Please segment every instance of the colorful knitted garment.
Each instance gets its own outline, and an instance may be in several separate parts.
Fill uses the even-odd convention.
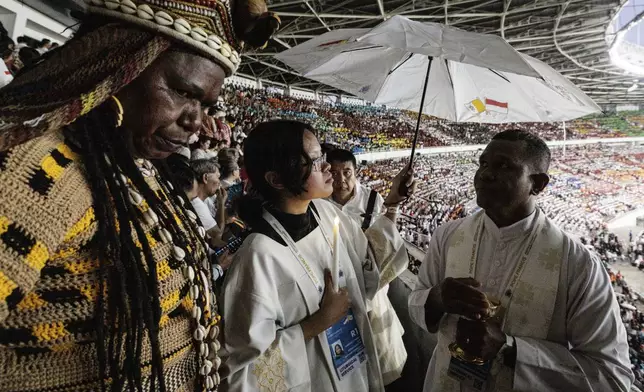
[[[85,180],[83,166],[59,133],[54,132],[33,140],[0,155],[0,276],[0,392],[79,391],[100,391],[96,354],[95,303],[98,292],[98,273],[97,244],[94,237],[97,229],[89,186]],[[159,331],[167,391],[193,391],[197,367],[190,316],[193,304],[188,297],[189,283],[171,254],[172,246],[157,235],[153,225],[143,225],[157,265],[157,273],[162,314]],[[154,191],[165,197],[157,182],[152,177],[146,180]],[[151,362],[146,338],[141,360],[144,364]],[[144,367],[144,379],[150,367]],[[141,212],[145,212],[146,204],[142,203]]]
[[[85,120],[101,118],[102,132],[118,131],[101,113],[99,106],[136,78],[170,46],[195,52],[218,63],[231,75],[241,41],[225,42],[220,38],[232,39],[231,18],[244,21],[234,27],[247,37],[258,31],[272,32],[274,18],[252,14],[266,8],[249,7],[264,0],[240,0],[234,12],[228,0],[141,1],[119,0],[93,0],[88,12],[105,18],[98,28],[79,35],[61,48],[48,54],[42,62],[20,74],[12,84],[0,90],[0,391],[99,391],[103,383],[120,389],[126,376],[130,387],[158,391],[162,379],[167,391],[215,391],[219,383],[218,332],[215,296],[209,286],[209,265],[201,240],[206,231],[195,224],[196,214],[176,204],[178,195],[169,196],[171,184],[157,176],[151,166],[136,187],[119,169],[136,164],[131,157],[117,160],[112,151],[125,146],[113,145],[93,156],[90,149],[80,148],[85,160],[81,162],[61,135],[68,124],[87,124]],[[110,267],[126,259],[138,281],[127,276],[117,283]],[[110,301],[133,287],[143,292],[154,286],[155,292]],[[104,212],[110,209],[110,200],[130,203],[112,216]],[[130,317],[130,309],[147,309],[148,319]],[[95,235],[103,230],[133,235],[100,237]],[[110,253],[122,243],[130,244],[126,254]],[[97,304],[115,317],[105,319]],[[110,279],[99,273],[99,268],[108,268]],[[96,179],[106,178],[109,190]],[[96,194],[105,201],[94,205]],[[130,212],[144,219],[133,221]],[[129,362],[124,362],[121,352],[125,351]],[[136,230],[129,230],[127,219]],[[90,169],[101,164],[100,171]],[[101,293],[99,284],[107,285]]]

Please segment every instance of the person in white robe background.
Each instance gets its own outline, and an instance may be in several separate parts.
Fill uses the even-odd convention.
[[[380,278],[378,266],[408,258],[404,245],[391,218],[381,216],[365,234],[357,224],[324,199],[332,193],[332,178],[320,146],[310,125],[293,121],[272,121],[260,125],[251,132],[245,143],[245,165],[253,189],[265,201],[252,213],[247,207],[244,219],[253,227],[253,233],[247,238],[239,251],[225,281],[223,290],[224,344],[224,365],[228,373],[227,390],[236,392],[259,391],[300,391],[341,392],[384,391],[383,383],[365,303],[378,291]],[[365,349],[367,361],[356,367],[341,380],[337,377],[325,331],[344,318],[351,307]],[[335,216],[340,219],[339,232],[340,289],[335,292],[331,275],[332,252],[324,236],[332,233]],[[397,205],[416,188],[411,171],[404,170],[395,178],[393,189],[386,201],[391,205]],[[287,233],[302,258],[297,257],[285,238],[261,216],[267,213],[274,217]]]
[[[480,166],[474,178],[478,204],[483,210],[469,217],[447,223],[436,230],[419,273],[417,286],[409,299],[411,315],[420,326],[438,335],[438,342],[427,373],[424,392],[475,391],[450,376],[450,343],[457,341],[465,351],[483,358],[492,366],[487,376],[487,391],[501,392],[510,391],[528,392],[581,391],[588,392],[629,391],[633,380],[626,336],[619,309],[608,275],[600,261],[582,245],[556,227],[537,206],[536,197],[547,187],[550,152],[546,144],[536,136],[523,131],[510,130],[497,134],[480,156]],[[477,320],[488,316],[488,296],[500,299],[505,315],[504,320],[489,319],[484,323],[459,319],[461,315]]]
[[[405,383],[410,384],[409,380],[400,380],[407,358],[407,351],[402,337],[405,332],[397,313],[388,297],[389,283],[398,277],[408,266],[408,261],[401,259],[401,263],[394,265],[390,263],[388,270],[379,269],[381,277],[380,288],[372,300],[367,302],[369,315],[384,383],[388,391],[395,391],[401,388],[405,389]],[[394,221],[398,212],[396,207],[390,210],[381,195],[359,183],[356,176],[358,171],[356,158],[352,152],[344,149],[334,148],[327,153],[327,161],[331,166],[330,171],[333,178],[333,193],[326,199],[333,204],[356,222],[364,230],[372,225],[383,212]],[[373,196],[373,205],[368,213],[369,201]],[[395,385],[391,384],[399,380]],[[408,309],[403,310],[406,314]]]
[[[372,190],[360,183],[356,176],[358,171],[356,158],[351,151],[336,148],[327,153],[327,161],[331,166],[331,173],[334,179],[332,195],[326,199],[334,204],[346,214],[354,219],[358,224],[362,224],[370,196]],[[372,216],[376,217],[383,212],[384,200],[380,194],[376,193]],[[371,222],[376,221],[373,218]]]

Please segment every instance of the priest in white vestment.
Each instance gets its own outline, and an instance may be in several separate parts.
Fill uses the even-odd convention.
[[[265,201],[251,222],[253,233],[245,240],[225,281],[223,290],[224,354],[227,390],[237,392],[257,391],[382,392],[384,387],[366,304],[378,290],[380,276],[377,265],[385,265],[400,258],[407,260],[406,250],[393,221],[385,216],[376,219],[372,227],[364,233],[354,221],[325,200],[316,200],[330,196],[332,189],[332,180],[328,165],[310,126],[295,121],[272,121],[260,125],[250,133],[245,143],[245,164],[253,188]],[[339,346],[335,340],[329,341],[329,331],[353,323],[357,326],[349,332],[353,343],[364,346],[359,361],[340,371],[335,362],[340,356],[351,356],[351,346]],[[387,199],[391,204],[398,204],[404,199],[397,191],[401,183],[412,193],[414,186],[413,180],[405,170],[393,181],[396,186]],[[333,287],[334,253],[339,257],[338,290]],[[336,215],[338,219],[339,241],[337,247],[331,245]]]
[[[419,273],[417,286],[409,298],[411,316],[420,326],[438,335],[438,342],[426,376],[424,392],[485,391],[553,392],[557,391],[628,392],[633,381],[625,329],[620,319],[620,312],[608,275],[600,261],[582,245],[556,227],[536,205],[536,196],[547,186],[550,151],[541,139],[527,132],[511,130],[496,135],[480,157],[480,165],[474,180],[478,203],[482,210],[472,216],[445,224],[436,230]],[[489,367],[479,384],[454,377],[461,364],[451,357],[450,344],[458,340],[464,350],[486,360]],[[462,315],[474,320],[486,318],[490,309],[489,298],[500,300],[503,316],[481,323],[459,319]]]

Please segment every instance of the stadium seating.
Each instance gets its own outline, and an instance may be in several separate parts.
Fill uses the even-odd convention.
[[[284,95],[272,89],[257,90],[233,84],[225,86],[223,102],[227,102],[225,109],[231,117],[230,121],[249,131],[255,124],[267,119],[278,118],[299,120],[312,124],[318,132],[318,136],[321,140],[353,151],[357,153],[406,149],[410,147],[416,123],[417,113],[366,105],[333,104]],[[495,133],[512,128],[523,129],[537,134],[546,140],[563,140],[562,123],[516,123],[495,125],[471,123],[453,123],[428,116],[423,116],[419,138],[419,148],[427,147],[487,143]],[[625,112],[625,114],[596,116],[572,121],[567,124],[567,139],[606,138],[633,136],[644,136],[644,114],[637,112]]]

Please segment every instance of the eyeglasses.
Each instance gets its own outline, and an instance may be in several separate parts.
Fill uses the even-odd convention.
[[[321,171],[323,166],[326,162],[326,154],[327,153],[323,154],[318,158],[312,161],[312,171],[320,172]]]

